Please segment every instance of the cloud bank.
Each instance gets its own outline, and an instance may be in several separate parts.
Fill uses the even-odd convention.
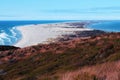
[[[83,14],[87,13],[85,14],[90,13],[120,13],[120,7],[119,6],[117,7],[99,7],[95,8],[83,9],[54,9],[48,10],[44,10],[44,12],[49,13],[71,13],[82,14],[83,12]]]

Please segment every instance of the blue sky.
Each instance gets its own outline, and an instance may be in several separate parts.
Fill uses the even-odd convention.
[[[0,20],[62,20],[66,19],[71,20],[81,20],[98,19],[108,19],[106,20],[113,19],[120,19],[120,0],[0,0]]]

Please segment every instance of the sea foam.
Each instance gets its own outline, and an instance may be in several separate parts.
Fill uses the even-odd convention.
[[[19,42],[20,37],[21,38],[20,34],[21,36],[20,32],[15,28],[17,27],[13,27],[11,28],[10,28],[6,30],[1,30],[0,35],[0,45],[10,45],[15,44],[18,40]]]

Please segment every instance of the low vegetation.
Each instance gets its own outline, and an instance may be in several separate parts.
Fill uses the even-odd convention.
[[[73,75],[71,79],[67,79],[68,76],[68,74],[66,78],[65,74],[69,72],[71,73],[77,70],[81,70],[85,67],[89,68],[89,67],[98,65],[97,66],[101,65],[105,63],[109,63],[119,61],[120,57],[120,33],[108,33],[110,34],[106,34],[99,36],[95,36],[88,39],[78,40],[76,41],[78,42],[73,41],[75,46],[71,46],[71,47],[66,45],[61,47],[61,45],[66,44],[63,42],[58,44],[56,43],[52,43],[54,44],[49,47],[53,47],[53,50],[49,49],[43,52],[40,52],[39,49],[40,46],[34,46],[32,47],[33,51],[30,51],[32,54],[29,56],[23,59],[19,59],[19,60],[12,62],[8,62],[10,61],[1,64],[0,67],[1,70],[4,70],[5,75],[1,73],[0,76],[0,80],[106,80],[104,79],[99,79],[99,76],[95,74],[89,73],[91,72],[87,72],[81,73],[83,72],[76,72],[80,74],[76,75]],[[21,53],[15,50],[13,53],[15,54]],[[60,53],[57,53],[58,49]],[[29,50],[28,52],[26,53],[29,53]],[[12,55],[14,54],[9,54]],[[98,70],[100,69],[95,69]]]

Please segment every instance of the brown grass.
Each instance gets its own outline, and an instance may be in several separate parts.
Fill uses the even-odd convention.
[[[76,71],[74,71],[68,72],[63,75],[61,80],[120,80],[120,61],[116,61],[118,62],[111,62],[110,64],[110,62],[99,65],[89,67],[85,67]]]

